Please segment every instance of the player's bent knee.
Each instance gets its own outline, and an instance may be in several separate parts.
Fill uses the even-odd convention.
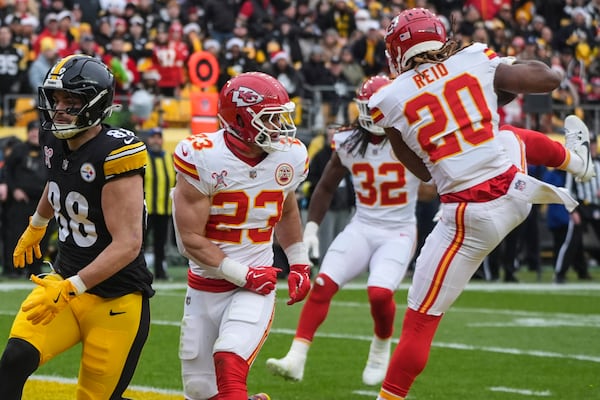
[[[217,392],[216,386],[214,382],[214,378],[209,376],[201,377],[203,376],[194,375],[192,376],[183,376],[183,390],[185,394],[185,398],[191,400],[202,400],[209,399],[214,396]]]
[[[393,299],[394,292],[390,289],[379,287],[371,286],[367,288],[369,301],[371,305],[375,306],[389,304],[387,303]]]
[[[23,339],[15,338],[10,338],[0,360],[0,370],[5,377],[11,376],[18,380],[23,376],[28,376],[31,374],[38,368],[40,359],[40,353],[33,345]]]
[[[183,376],[183,386],[186,399],[193,400],[202,400],[209,399],[216,395],[217,392],[214,377],[210,376],[189,375],[187,376]]]
[[[339,289],[338,285],[328,276],[325,274],[320,273],[316,278],[310,294],[309,300],[320,303],[321,302],[327,302],[331,300],[331,299]]]

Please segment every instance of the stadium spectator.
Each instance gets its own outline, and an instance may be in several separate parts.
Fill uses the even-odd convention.
[[[0,26],[0,89],[0,105],[4,106],[5,96],[10,95],[15,95],[21,93],[22,76],[24,72],[22,68],[25,55],[22,51],[13,44],[12,39],[12,33],[9,27],[5,26]],[[5,122],[10,125],[14,124],[14,119],[12,115],[4,115],[3,117]],[[15,102],[14,99],[9,102],[9,109],[13,108]]]
[[[465,0],[464,3],[464,8],[473,7],[476,9],[483,20],[490,20],[497,15],[500,10],[504,7],[510,9],[512,1],[510,0],[488,1],[490,0]]]
[[[123,102],[123,98],[129,95],[131,90],[140,80],[140,75],[136,62],[125,50],[125,42],[123,37],[119,36],[113,36],[107,51],[102,57],[102,61],[110,68],[114,75],[116,84],[115,91],[115,102],[119,103]]]
[[[79,48],[75,50],[74,54],[81,54],[90,56],[96,58],[101,61],[102,55],[100,51],[102,50],[95,41],[93,35],[85,34],[81,36],[79,44]]]
[[[167,26],[172,26],[177,21],[180,25],[184,19],[182,13],[181,6],[177,0],[168,0],[165,6],[160,9],[159,14],[159,18],[158,24],[164,24]]]
[[[5,244],[5,262],[8,266],[7,270],[13,269],[13,274],[22,273],[21,269],[14,269],[11,253],[15,248],[21,234],[27,227],[29,220],[29,216],[33,215],[43,192],[48,175],[48,171],[45,165],[45,156],[40,145],[40,125],[37,119],[27,124],[27,137],[25,141],[14,146],[11,153],[6,159],[4,172],[8,189],[8,197],[6,203],[5,212],[7,213],[6,224],[4,228],[8,230]],[[42,271],[43,259],[36,259],[27,266],[26,279],[30,274],[39,275]],[[42,254],[46,254],[49,238],[54,229],[52,224],[52,229],[48,229],[40,245]]]
[[[295,19],[295,7],[291,5],[283,11],[281,16],[275,20],[275,29],[267,37],[268,41],[275,41],[279,46],[283,50],[290,56],[290,61],[295,68],[299,67],[304,60],[304,58],[300,44],[300,28]]]
[[[28,69],[28,76],[31,93],[37,94],[38,88],[42,85],[45,75],[58,58],[58,50],[55,41],[50,37],[44,37],[40,43],[40,53]]]
[[[126,35],[128,32],[128,21],[123,18],[115,18],[113,23],[113,27],[112,36],[114,37],[118,37],[124,39]]]
[[[347,40],[349,39],[351,35],[357,28],[353,10],[349,0],[334,0],[332,6],[323,16],[319,21],[321,30],[325,32],[329,29],[335,30],[343,41],[342,45],[345,45]]]
[[[339,56],[342,48],[346,45],[346,41],[341,38],[338,31],[333,28],[331,28],[324,31],[323,36],[320,40],[319,43],[323,53],[323,62],[328,63],[335,56]]]
[[[561,77],[542,62],[505,59],[489,52],[486,45],[477,43],[463,48],[447,36],[443,22],[425,9],[408,9],[397,16],[385,35],[391,72],[398,75],[392,82],[373,95],[368,104],[377,125],[383,127],[398,159],[423,181],[433,180],[440,194],[441,218],[426,240],[416,264],[399,342],[394,351],[378,399],[405,399],[415,380],[426,366],[434,336],[442,318],[464,289],[484,258],[504,237],[524,220],[534,202],[563,202],[572,209],[577,203],[557,187],[552,187],[525,174],[524,157],[534,164],[534,157],[544,156],[541,161],[575,171],[580,178],[588,181],[596,174],[591,167],[587,129],[575,116],[566,119],[567,131],[567,149],[539,133],[512,128],[513,134],[506,130],[500,130],[492,121],[497,120],[498,92],[501,104],[515,96],[506,96],[503,91],[533,93],[548,92],[559,84]],[[458,93],[471,84],[460,81],[466,75],[483,76],[488,77],[473,84],[486,101],[485,112],[474,111],[482,106],[476,99],[469,99],[465,105]],[[450,114],[470,116],[471,123],[489,127],[463,132],[453,117],[444,118],[438,130],[422,128],[437,126],[446,108],[432,98],[445,97]],[[424,70],[433,72],[442,64],[448,69],[439,78],[424,82],[422,88],[414,85]],[[451,147],[423,144],[435,142],[435,137],[446,137],[444,143],[455,134],[462,136],[453,138]],[[527,194],[522,192],[523,186],[531,189]],[[535,145],[523,143],[535,139]],[[432,108],[438,111],[422,113]]]
[[[200,26],[194,22],[190,22],[184,26],[182,31],[183,35],[182,40],[186,45],[188,49],[188,54],[192,54],[198,51],[202,51],[202,37],[203,35]],[[183,75],[186,75],[185,70]]]
[[[365,75],[368,76],[373,76],[385,72],[387,68],[387,62],[385,54],[385,42],[379,30],[380,27],[378,22],[374,20],[371,20],[367,28],[367,32],[356,40],[352,45],[352,51],[354,58],[361,66]]]
[[[270,58],[270,67],[267,72],[278,80],[286,90],[291,100],[297,104],[300,104],[304,93],[304,85],[303,78],[300,72],[294,68],[288,55],[284,50],[280,50],[273,53]]]
[[[37,19],[37,13],[40,11],[36,9],[35,4],[31,4],[30,8],[30,2],[27,0],[14,0],[14,8],[11,14],[7,15],[3,20],[7,25],[10,23],[9,20],[16,21],[22,21],[23,19],[32,17]]]
[[[157,35],[152,52],[152,62],[162,79],[158,83],[161,95],[168,97],[179,97],[181,88],[185,81],[186,74],[185,69],[185,63],[189,56],[189,51],[187,46],[182,40],[183,27],[179,21],[175,21],[169,26],[162,24],[159,26]]]
[[[58,54],[62,57],[65,57],[74,53],[78,46],[80,34],[79,25],[78,21],[75,21],[74,18],[73,13],[67,10],[64,10],[57,14],[58,26],[59,31],[63,32],[63,33],[67,40],[67,46]]]
[[[553,47],[560,52],[568,48],[574,55],[578,46],[588,46],[592,49],[596,48],[597,44],[596,33],[588,23],[589,15],[582,7],[576,7],[571,14],[571,20],[569,24],[559,29],[555,34]]]
[[[140,15],[134,15],[129,20],[129,27],[128,32],[125,36],[125,40],[129,49],[128,53],[136,62],[138,66],[146,59],[150,59],[152,55],[152,50],[153,42],[148,39],[147,33],[145,30],[145,21]]]
[[[317,43],[319,38],[322,36],[322,32],[317,22],[317,12],[309,7],[309,0],[298,0],[296,8],[296,21],[299,31],[299,43],[305,60],[307,58],[316,42]]]
[[[73,10],[81,13],[81,17],[80,19],[82,23],[86,23],[93,27],[97,23],[99,14],[101,9],[100,4],[101,0],[74,0]]]
[[[351,48],[346,46],[341,49],[340,59],[342,66],[342,72],[344,76],[349,83],[353,87],[358,87],[364,80],[365,76],[364,71],[361,65],[355,59]]]
[[[245,41],[238,37],[233,37],[227,41],[225,48],[225,53],[221,63],[220,62],[221,69],[218,81],[218,86],[221,87],[230,79],[244,72],[254,71],[258,71],[258,65],[254,59],[248,56],[247,52],[244,51]]]
[[[241,5],[236,20],[236,25],[247,27],[249,36],[258,41],[262,41],[270,31],[270,27],[277,16],[277,10],[270,0],[244,0]]]
[[[233,37],[233,31],[238,13],[239,1],[237,0],[205,0],[203,22],[202,26],[205,32],[213,39],[218,41],[223,48],[228,40]]]
[[[12,258],[11,249],[8,249],[6,244],[12,234],[8,229],[8,221],[7,202],[9,194],[8,191],[8,185],[6,179],[6,160],[10,155],[15,146],[21,143],[21,140],[15,136],[11,136],[2,139],[0,157],[1,157],[0,166],[0,243],[1,247],[0,260],[2,264],[2,276],[18,278],[19,276],[13,268],[12,262],[5,262],[5,260],[9,260]]]
[[[110,47],[110,43],[113,36],[113,27],[108,17],[101,17],[97,22],[97,27],[94,36],[96,43],[103,49],[103,53],[107,51]]]
[[[58,54],[59,54],[69,47],[69,42],[64,32],[59,29],[58,18],[57,14],[51,12],[46,15],[44,19],[44,27],[33,43],[33,51],[36,56],[40,54],[43,50],[41,48],[41,44],[44,39],[49,38],[53,40],[53,45]]]
[[[173,195],[173,216],[179,252],[189,260],[188,283],[182,323],[179,356],[181,360],[184,394],[188,399],[242,399],[247,397],[247,381],[249,370],[270,329],[275,305],[275,286],[279,269],[273,267],[273,239],[275,235],[287,255],[291,271],[288,277],[289,305],[303,300],[310,289],[310,269],[307,251],[302,241],[302,229],[295,191],[306,175],[306,147],[295,139],[296,129],[291,118],[293,107],[285,90],[274,77],[258,72],[237,75],[223,87],[219,95],[219,118],[223,129],[211,134],[199,134],[179,142],[175,151],[174,160],[177,176]],[[225,204],[232,212],[229,217],[223,214]]]
[[[311,50],[308,60],[304,62],[300,70],[304,78],[304,81],[307,86],[305,89],[305,104],[308,104],[312,109],[311,114],[315,120],[310,121],[309,125],[317,127],[325,127],[329,112],[329,108],[324,106],[320,86],[328,85],[330,73],[325,64],[324,57],[324,52],[321,46],[314,46]]]

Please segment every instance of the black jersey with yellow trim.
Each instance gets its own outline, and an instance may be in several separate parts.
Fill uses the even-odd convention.
[[[106,225],[102,207],[102,191],[105,184],[116,178],[138,174],[144,176],[147,157],[146,145],[133,132],[120,128],[114,128],[108,125],[102,125],[102,131],[75,151],[70,151],[65,140],[57,139],[50,131],[42,131],[40,137],[45,159],[46,166],[49,170],[48,190],[48,199],[53,207],[58,226],[58,256],[55,262],[55,269],[65,278],[73,275],[92,261],[111,243],[112,239]],[[108,279],[88,291],[102,297],[111,298],[139,291],[151,297],[154,292],[151,286],[152,276],[146,265],[142,248],[134,261]],[[144,218],[140,223],[145,228],[145,207]]]

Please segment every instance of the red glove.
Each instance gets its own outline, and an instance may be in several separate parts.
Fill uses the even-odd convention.
[[[290,299],[286,304],[290,305],[303,300],[309,292],[311,287],[310,276],[310,266],[303,264],[295,264],[290,266],[290,272],[288,276],[288,284]]]
[[[243,287],[254,292],[264,295],[268,294],[275,289],[277,279],[277,275],[281,270],[281,269],[269,266],[259,266],[255,267],[249,267],[246,277],[246,282]]]

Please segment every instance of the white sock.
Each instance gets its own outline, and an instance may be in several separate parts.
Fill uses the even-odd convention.
[[[310,343],[305,340],[295,338],[293,341],[289,351],[288,354],[305,358],[307,357],[307,354],[310,348]]]
[[[566,167],[566,171],[571,173],[575,175],[580,174],[583,172],[583,168],[585,167],[585,160],[584,160],[578,155],[571,150],[567,149],[570,155],[570,158],[568,163]]]

